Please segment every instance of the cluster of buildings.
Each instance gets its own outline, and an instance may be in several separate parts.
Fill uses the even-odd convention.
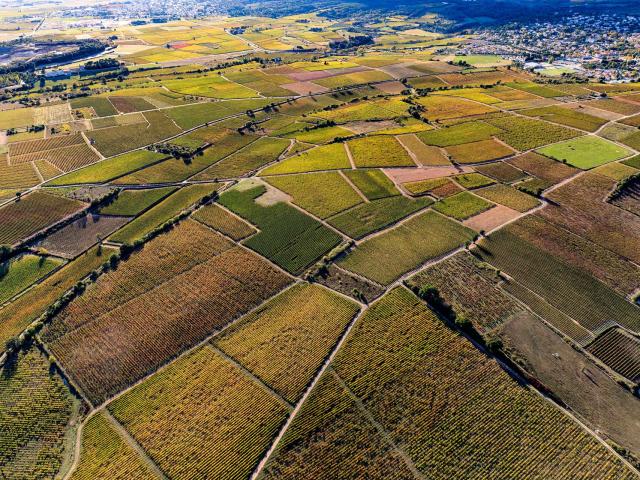
[[[640,79],[640,16],[607,14],[603,15],[575,15],[547,21],[505,25],[482,30],[476,38],[464,47],[464,53],[475,53],[498,54],[512,59],[526,68],[544,74],[548,71],[551,76],[566,74],[573,74],[593,80],[609,82],[622,82]]]

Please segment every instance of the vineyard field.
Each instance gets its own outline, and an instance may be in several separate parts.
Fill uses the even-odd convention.
[[[382,284],[388,284],[428,260],[437,257],[455,249],[474,236],[472,231],[435,212],[427,212],[417,216],[398,226],[363,242],[341,261],[340,265],[345,268]]]
[[[209,346],[205,345],[170,365],[112,403],[108,407],[114,416],[140,444],[157,464],[172,478],[181,479],[211,478],[244,479],[248,477],[286,417],[287,409],[279,401],[242,373],[240,369],[219,355]],[[190,462],[183,462],[183,458],[191,458]]]
[[[85,207],[83,203],[60,196],[43,193],[38,191],[28,195],[18,201],[0,208],[0,244],[15,244],[74,213],[78,212]]]
[[[214,340],[215,345],[244,366],[292,403],[296,403],[312,377],[349,322],[358,311],[357,305],[323,287],[306,284],[298,284],[287,290],[235,324]],[[264,358],[269,358],[270,362],[264,362]],[[296,372],[295,376],[291,374],[292,370]]]

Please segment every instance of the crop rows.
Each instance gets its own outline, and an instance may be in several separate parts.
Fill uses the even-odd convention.
[[[204,346],[172,364],[111,404],[108,408],[170,478],[189,480],[207,478],[238,480],[248,478],[252,470],[266,450],[286,416],[287,410],[281,403],[250,379],[236,366],[224,359],[209,346]]]
[[[426,212],[410,219],[399,226],[367,240],[360,244],[340,262],[343,267],[377,282],[383,284],[388,284],[403,274],[415,268],[429,259],[437,257],[454,249],[473,237],[473,231],[435,212]]]
[[[197,343],[227,323],[286,286],[288,278],[258,257],[238,247],[234,247],[171,278],[125,303],[119,302],[114,309],[100,315],[92,313],[93,319],[65,333],[49,343],[50,348],[92,401],[99,403],[155,369],[187,348]],[[100,303],[103,299],[99,283],[93,296]],[[76,320],[67,314],[66,325],[72,325]]]
[[[635,383],[640,382],[640,340],[631,336],[616,328],[609,330],[600,336],[589,345],[586,349],[614,370]]]
[[[356,325],[320,383],[312,403],[303,406],[266,468],[264,478],[300,478],[307,464],[299,459],[309,459],[316,478],[340,478],[342,472],[358,472],[362,478],[384,478],[398,454],[404,454],[403,463],[397,462],[389,478],[411,478],[405,466],[411,466],[426,478],[512,479],[551,478],[560,480],[596,478],[613,480],[634,478],[634,474],[596,440],[552,405],[512,380],[494,361],[478,352],[472,344],[451,331],[405,289],[397,288],[373,305]],[[365,434],[366,420],[376,423],[378,433],[387,439],[387,444],[380,448],[375,436],[373,445],[366,436],[365,444],[379,447],[363,457],[349,454],[350,445]],[[395,451],[389,452],[389,439],[393,439]],[[362,415],[355,415],[354,402]]]
[[[16,156],[11,157],[12,164],[18,164],[35,161],[44,160],[49,162],[59,169],[65,172],[95,163],[101,158],[86,144],[82,143],[77,145]]]
[[[101,412],[91,417],[83,427],[81,443],[80,460],[70,479],[75,480],[125,480],[133,478],[141,480],[156,480],[157,476],[143,462],[136,451],[125,442],[108,419],[106,414]]]
[[[258,186],[247,190],[236,189],[227,191],[220,197],[220,203],[237,214],[251,222],[259,228],[260,232],[247,240],[244,244],[265,256],[286,270],[293,273],[299,273],[340,242],[340,236],[315,220],[283,202],[279,202],[266,206],[256,203],[256,199],[266,192],[265,186]]]
[[[67,216],[82,209],[85,205],[80,202],[56,195],[51,195],[37,191],[15,202],[0,208],[0,244],[14,244],[27,237],[34,234],[44,228],[61,220]]]
[[[60,378],[50,372],[48,360],[35,348],[20,352],[12,365],[6,365],[0,372],[0,432],[0,475],[6,479],[53,478],[60,468],[65,450],[65,434],[69,423],[77,408],[73,399]]]
[[[498,279],[493,269],[484,267],[468,253],[463,252],[432,266],[410,279],[409,284],[419,288],[430,285],[434,286],[439,290],[440,294],[453,308],[457,315],[466,317],[480,333],[486,333],[503,323],[511,316],[523,310],[513,299],[503,292],[498,285]]]
[[[613,319],[633,331],[640,331],[640,317],[638,308],[630,303],[603,284],[583,271],[562,262],[553,256],[506,231],[501,230],[482,240],[476,252],[486,261],[507,273],[528,288],[547,300],[552,305],[576,319],[586,329],[592,332]]]
[[[228,236],[237,241],[245,238],[255,233],[256,229],[249,224],[235,216],[215,203],[202,208],[193,214],[193,218]]]
[[[215,345],[244,366],[294,404],[299,398],[314,374],[348,323],[358,311],[357,305],[337,295],[329,290],[318,286],[304,284],[295,286],[284,292],[232,327],[224,332],[223,336],[215,339]],[[270,358],[269,362],[265,362],[264,358]]]
[[[270,177],[265,179],[270,184],[293,197],[293,202],[318,217],[324,219],[363,202],[360,196],[338,172],[317,172],[313,173]]]
[[[79,134],[73,134],[75,135],[61,136],[45,139],[22,142],[9,144],[9,154],[13,164],[15,162],[13,157],[51,150],[66,147],[68,147],[85,143],[81,135]]]

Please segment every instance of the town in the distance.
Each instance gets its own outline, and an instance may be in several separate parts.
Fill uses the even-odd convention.
[[[626,0],[367,0],[345,1],[229,0],[8,0],[0,3],[0,480],[640,480],[640,4]]]

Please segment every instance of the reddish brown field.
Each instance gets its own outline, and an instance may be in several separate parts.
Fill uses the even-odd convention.
[[[84,203],[66,198],[37,191],[26,196],[18,201],[0,208],[0,245],[6,244],[11,245],[16,243],[61,220],[85,207]]]
[[[533,244],[539,248],[560,258],[566,262],[584,270],[624,295],[630,294],[640,287],[640,268],[628,260],[605,248],[570,232],[561,227],[546,221],[538,213],[523,218],[513,223],[507,227],[509,231]]]
[[[557,225],[586,238],[599,245],[635,262],[640,264],[640,217],[603,201],[614,186],[615,182],[609,178],[593,173],[586,173],[557,189],[547,196],[558,205],[548,205],[540,212],[541,216]]]
[[[434,167],[432,168],[393,168],[383,169],[384,173],[397,183],[405,183],[418,181],[463,173],[468,173],[474,171],[468,167],[454,168],[456,167]]]
[[[87,294],[81,323],[75,316],[76,308],[63,313],[64,326],[48,332],[44,335],[52,352],[92,402],[98,404],[156,369],[181,352],[203,340],[233,320],[284,288],[290,281],[289,277],[255,254],[236,246],[227,249],[163,281],[157,281],[145,291],[113,306],[113,282],[117,282],[121,287],[132,286],[131,275],[140,276],[149,273],[137,271],[125,264],[112,273],[105,276],[105,289],[99,280]],[[182,252],[174,250],[171,255],[172,263],[183,262]],[[206,243],[215,242],[230,245],[225,241],[216,240],[217,234],[210,232]],[[104,300],[112,304],[107,310],[101,305]],[[151,253],[143,251],[140,255],[148,257]]]
[[[488,232],[516,218],[521,214],[517,211],[502,205],[497,205],[497,206],[470,218],[463,222],[464,225],[477,231],[483,231]]]

